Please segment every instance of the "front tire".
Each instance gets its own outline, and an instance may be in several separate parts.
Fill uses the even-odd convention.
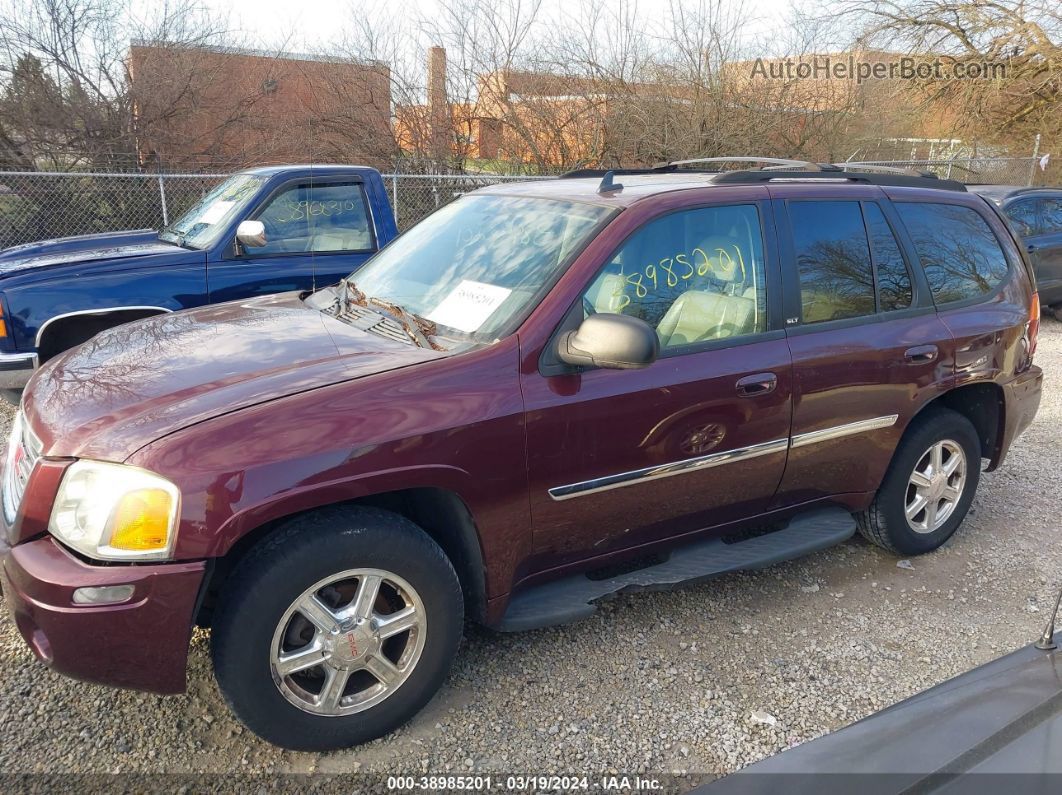
[[[881,485],[870,507],[856,515],[860,533],[874,544],[903,555],[917,555],[932,551],[947,541],[965,518],[979,484],[981,447],[977,432],[968,419],[955,411],[943,408],[930,408],[914,420],[894,454]]]
[[[444,681],[459,645],[463,623],[463,598],[457,575],[442,549],[413,522],[388,511],[363,506],[320,510],[292,520],[244,557],[225,584],[212,630],[212,653],[218,685],[232,710],[251,731],[271,743],[294,750],[324,751],[347,747],[381,737],[407,721],[427,703]]]

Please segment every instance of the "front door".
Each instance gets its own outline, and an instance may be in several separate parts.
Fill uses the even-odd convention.
[[[906,424],[921,405],[948,382],[953,371],[951,334],[937,315],[926,280],[910,264],[896,232],[900,225],[895,212],[878,188],[846,186],[836,196],[810,200],[785,187],[772,188],[781,245],[789,340],[794,369],[794,405],[791,449],[787,466],[774,506],[785,507],[845,493],[865,493],[876,489]]]
[[[224,260],[208,264],[208,284],[212,303],[294,290],[307,290],[333,284],[359,268],[376,249],[376,242],[363,185],[359,180],[341,179],[337,180],[303,180],[286,184],[271,194],[248,218],[264,223],[266,244],[259,247],[236,246]]]
[[[791,366],[783,330],[767,316],[775,295],[773,232],[765,201],[688,208],[653,218],[628,237],[591,280],[568,316],[574,325],[591,312],[613,312],[639,317],[656,329],[661,341],[661,358],[643,370],[551,370],[547,367],[521,376],[526,408],[529,482],[537,568],[546,568],[703,529],[760,513],[773,494],[784,469],[790,424]]]

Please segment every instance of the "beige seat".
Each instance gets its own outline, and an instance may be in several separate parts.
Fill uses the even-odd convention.
[[[692,290],[684,293],[674,302],[662,319],[657,329],[662,347],[690,344],[705,340],[737,336],[754,332],[755,300],[747,298],[706,291]]]
[[[315,252],[344,251],[355,251],[369,248],[368,236],[363,232],[356,230],[333,229],[327,232],[319,232],[313,235],[311,250]]]
[[[596,282],[586,296],[597,313],[621,313],[623,304],[622,298],[624,294],[625,280],[623,276],[615,274],[604,274]]]

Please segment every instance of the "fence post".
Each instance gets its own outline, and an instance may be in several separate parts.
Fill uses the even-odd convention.
[[[160,172],[157,176],[160,197],[163,225],[164,226],[168,226],[168,210],[163,176]]]
[[[1039,152],[1041,140],[1041,133],[1036,133],[1034,140],[1034,145],[1027,185],[1031,186],[1035,183],[1036,169],[1039,158]]]
[[[399,209],[398,192],[398,175],[396,170],[392,175],[393,213],[397,223]]]

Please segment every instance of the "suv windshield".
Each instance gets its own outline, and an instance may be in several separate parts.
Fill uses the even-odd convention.
[[[426,218],[376,255],[353,278],[359,290],[369,297],[399,305],[405,310],[447,328],[485,340],[497,336],[560,271],[573,253],[577,252],[595,228],[615,211],[610,208],[587,203],[494,195],[473,195],[455,201]]]
[[[162,230],[158,236],[162,240],[197,249],[207,248],[215,242],[233,216],[241,211],[257,194],[266,179],[246,174],[236,174],[213,189],[179,219]]]

